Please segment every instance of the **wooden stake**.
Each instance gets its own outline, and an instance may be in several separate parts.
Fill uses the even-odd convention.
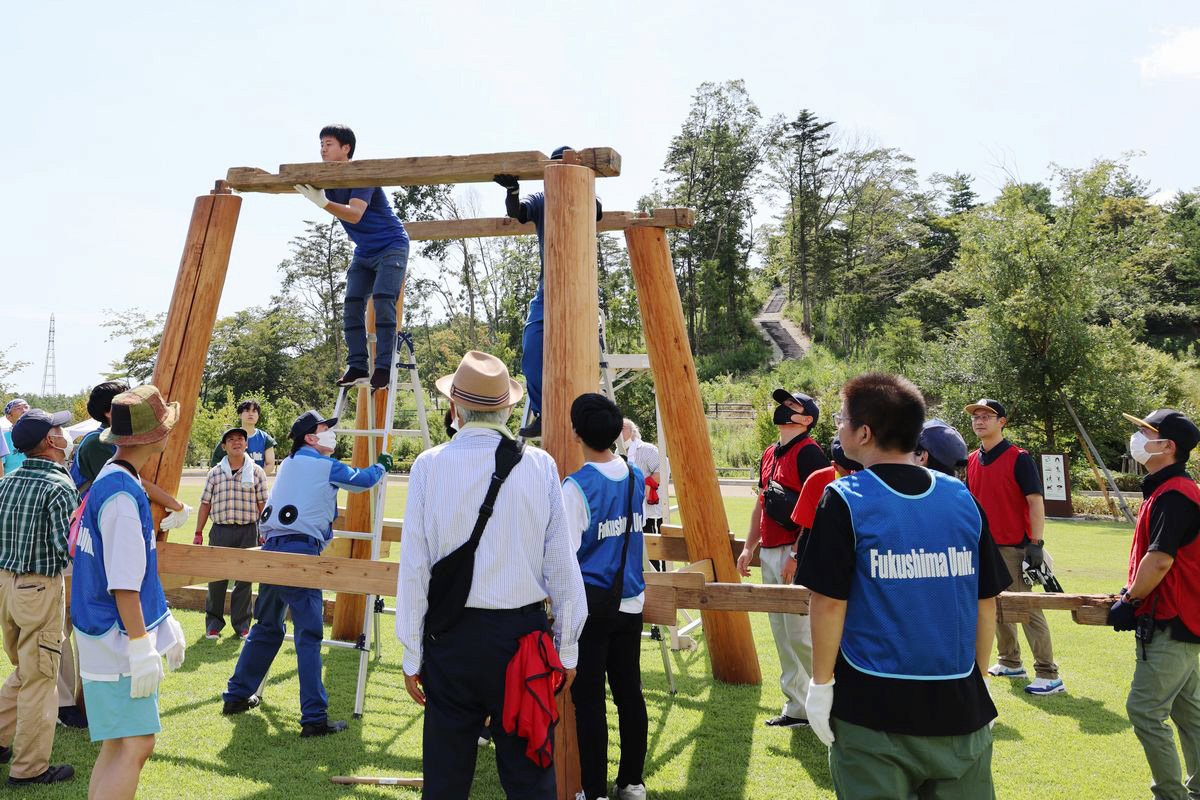
[[[581,393],[597,391],[599,384],[599,357],[594,173],[588,167],[555,163],[544,168],[545,203],[545,280],[546,314],[543,352],[542,445],[556,460],[561,479],[583,465],[583,454],[573,435],[570,419],[570,406]],[[581,787],[574,710],[568,692],[559,694],[560,722],[555,731],[555,764],[559,800],[572,800]]]
[[[173,496],[178,490],[190,432],[198,401],[201,380],[223,287],[242,199],[231,194],[222,181],[212,193],[196,198],[152,380],[167,400],[180,402],[180,418],[169,438],[164,452],[150,461],[143,470],[144,476]],[[155,529],[166,510],[156,504],[153,508]],[[166,534],[159,532],[158,539],[164,539]]]
[[[673,457],[673,477],[691,560],[711,559],[718,582],[741,583],[729,545],[729,525],[720,492],[694,362],[690,352],[681,303],[664,229],[640,227],[625,230],[649,357],[663,423],[663,433]],[[701,612],[714,677],[727,683],[758,684],[762,680],[748,615],[744,612],[726,613]]]
[[[417,778],[355,776],[333,776],[330,781],[335,784],[358,784],[388,786],[398,786],[416,788],[423,788],[423,778]]]

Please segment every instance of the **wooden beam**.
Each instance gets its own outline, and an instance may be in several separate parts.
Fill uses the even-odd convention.
[[[402,542],[403,518],[385,518],[382,530],[382,542]],[[347,511],[346,507],[338,506],[338,516],[333,523],[333,531],[346,530],[351,530],[346,517]]]
[[[402,186],[491,182],[496,174],[512,174],[523,180],[542,180],[547,164],[559,164],[540,151],[516,151],[458,156],[436,156],[283,164],[276,175],[255,167],[234,167],[229,169],[226,180],[233,189],[242,192],[292,193],[295,184],[308,184],[322,188],[349,188],[383,186]],[[578,164],[591,169],[597,177],[612,177],[620,174],[621,157],[613,148],[599,147],[577,151]]]
[[[646,585],[667,586],[678,588],[703,589],[707,584],[704,573],[700,572],[680,571],[659,572],[655,571],[644,571],[644,578]]]
[[[292,587],[320,589],[345,593],[395,596],[399,566],[396,562],[381,562],[359,559],[330,558],[269,551],[188,545],[163,541],[157,547],[160,574],[190,575],[203,580],[237,579]]]
[[[451,220],[405,221],[405,227],[411,241],[422,241],[528,235],[536,235],[536,229],[533,223],[520,223],[509,217]],[[694,224],[695,213],[692,208],[657,208],[648,213],[620,211],[605,212],[597,225],[597,232],[610,232],[633,227],[689,228]]]
[[[330,779],[332,783],[346,785],[360,784],[364,785],[397,786],[413,788],[423,788],[423,778],[383,777],[359,776],[332,776]]]
[[[165,591],[168,604],[172,609],[179,609],[199,611],[205,611],[208,592],[207,586],[184,586]],[[325,624],[331,624],[333,619],[334,601],[327,599],[323,601],[323,620]],[[257,597],[257,592],[252,592],[252,606]],[[228,595],[231,590],[227,590]]]
[[[663,525],[661,535],[649,534],[644,534],[644,540],[648,557],[653,560],[684,562],[691,560],[686,540],[683,536],[682,529],[677,526],[669,526]],[[732,555],[735,561],[743,550],[745,542],[730,534],[729,541]],[[761,566],[760,556],[762,548],[757,548],[751,562],[751,566]]]
[[[656,585],[652,587],[648,585],[645,593],[643,609],[643,619],[646,624],[655,624],[668,626],[677,625],[676,593],[674,587],[663,585]]]

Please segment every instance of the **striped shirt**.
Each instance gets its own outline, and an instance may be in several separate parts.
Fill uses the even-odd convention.
[[[656,445],[644,442],[639,438],[635,438],[628,447],[627,455],[629,462],[640,469],[644,476],[648,477],[659,472],[661,464],[660,454]],[[660,502],[651,504],[649,500],[650,493],[647,489],[643,505],[643,516],[647,519],[658,519],[663,518],[661,498],[666,490],[660,487],[659,494]]]
[[[578,639],[588,612],[579,565],[572,550],[557,467],[550,454],[529,446],[502,486],[476,552],[472,584],[466,607],[486,609],[514,609],[549,598],[555,611],[554,632],[563,666],[573,669],[578,659]],[[421,670],[424,618],[428,608],[428,587],[432,566],[469,540],[495,466],[494,455],[501,433],[489,426],[470,422],[450,441],[421,453],[413,464],[409,482],[397,596],[396,635],[404,647],[403,667],[406,674],[415,675]]]
[[[261,508],[266,504],[268,495],[265,471],[246,456],[241,469],[232,471],[226,458],[209,470],[200,502],[209,504],[212,521],[217,524],[228,525],[244,525],[253,523],[258,519]],[[245,470],[252,470],[253,478],[247,482]]]
[[[68,552],[69,517],[81,501],[73,482],[63,466],[45,458],[28,458],[20,468],[0,478],[0,568],[17,574],[36,573],[52,577],[59,575],[70,563]]]

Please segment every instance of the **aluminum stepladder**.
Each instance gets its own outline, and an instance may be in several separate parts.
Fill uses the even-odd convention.
[[[373,398],[368,398],[368,428],[360,429],[338,426],[333,429],[338,435],[367,436],[369,452],[373,454],[381,442],[386,449],[388,436],[421,436],[426,450],[430,445],[423,391],[419,381],[412,338],[409,333],[397,331],[387,390],[386,408],[382,426],[377,423]],[[360,657],[356,684],[354,718],[361,718],[364,708],[368,667],[369,643],[373,637],[376,661],[382,656],[379,619],[384,610],[382,598],[375,595],[367,595],[364,609],[363,632],[354,642],[326,639],[321,640],[323,646],[358,649]],[[381,551],[382,533],[388,478],[386,474],[372,489],[372,529],[368,531],[334,531],[336,537],[371,541],[371,560],[378,561]],[[413,390],[419,427],[414,429],[393,429],[398,376],[401,367],[409,372],[409,385],[402,388]],[[346,408],[349,391],[365,385],[364,380],[350,386],[340,387],[333,416],[340,419]],[[258,692],[261,697],[266,681],[265,675]],[[294,641],[294,634],[286,634],[285,641]],[[372,333],[367,338],[373,342],[376,335]],[[407,358],[402,361],[402,353],[406,349]]]

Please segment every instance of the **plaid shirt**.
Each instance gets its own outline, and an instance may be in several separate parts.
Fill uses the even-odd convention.
[[[79,496],[65,468],[48,459],[30,457],[18,469],[0,479],[0,569],[22,574],[31,572],[53,577],[59,575],[70,563],[68,552],[68,539],[70,516],[80,502]]]
[[[265,505],[268,496],[265,471],[246,456],[242,468],[231,476],[226,474],[220,463],[209,470],[200,502],[210,504],[210,515],[213,523],[227,525],[243,525],[253,523],[258,519],[260,505]],[[246,468],[255,471],[252,485],[243,484],[243,472]]]

